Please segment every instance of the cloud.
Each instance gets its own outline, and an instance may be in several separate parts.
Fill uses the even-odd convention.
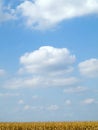
[[[6,73],[7,72],[3,69],[0,69],[0,77],[5,75]]]
[[[81,103],[86,104],[91,104],[96,103],[95,99],[91,98],[87,98],[89,99],[86,99]]]
[[[51,105],[45,106],[47,105],[41,106],[35,106],[29,105],[25,105],[23,109],[27,111],[27,110],[32,111],[38,111],[36,112],[40,111],[44,111],[42,110],[47,111],[57,111],[59,108],[59,106],[54,104],[55,105]]]
[[[33,111],[37,111],[37,112],[45,109],[45,107],[43,106],[35,106],[29,105],[25,105],[23,109],[26,110]]]
[[[48,1],[42,0],[25,0],[17,6],[17,12],[20,13],[21,17],[25,19],[26,21],[26,25],[31,28],[36,29],[46,29],[54,27],[61,22],[67,19],[69,19],[86,15],[91,14],[97,14],[98,12],[98,0],[73,0],[75,1],[69,0],[46,0]]]
[[[28,105],[25,105],[24,108],[24,110],[30,110],[32,108]]]
[[[72,87],[64,89],[64,93],[78,93],[87,91],[88,88],[86,87],[79,86],[77,87]]]
[[[70,101],[69,99],[65,101],[65,104],[69,106],[72,104],[71,99]]]
[[[25,0],[18,2],[19,4],[12,7],[6,5],[5,7],[3,0],[0,0],[0,22],[4,22],[10,20],[10,21],[13,20],[17,19],[19,20],[23,20],[23,21],[27,27],[32,28],[30,29],[34,29],[43,30],[53,28],[63,21],[67,20],[65,19],[70,19],[74,18],[91,14],[98,14],[98,0],[73,0],[75,1],[69,0],[33,0]],[[9,4],[10,6],[10,3]]]
[[[12,79],[7,81],[4,85],[4,88],[16,89],[28,87],[29,89],[29,87],[33,88],[38,87],[64,87],[72,85],[77,83],[78,81],[78,79],[76,77],[72,76],[71,75],[73,71],[74,70],[73,65],[76,59],[75,55],[71,54],[69,50],[66,48],[55,48],[51,46],[44,46],[42,47],[41,47],[37,50],[34,51],[30,53],[26,53],[22,56],[20,58],[20,62],[21,66],[19,70],[19,74],[18,77]]]
[[[57,105],[51,105],[46,108],[46,109],[50,111],[55,111],[59,109],[59,106]]]
[[[37,78],[24,78],[20,77],[22,78],[17,78],[9,80],[4,84],[4,88],[16,89],[28,87],[29,88],[30,87],[34,88],[35,87],[40,86],[41,81],[40,78],[36,77]]]
[[[0,97],[8,97],[19,96],[21,94],[17,93],[0,93]]]
[[[42,74],[42,77],[36,76],[35,78],[31,77],[33,78],[25,78],[25,79],[23,78],[19,79],[21,78],[11,79],[13,80],[9,80],[2,86],[5,88],[10,89],[14,89],[29,88],[44,87],[64,87],[72,85],[77,83],[78,81],[78,79],[74,77],[64,78],[58,77],[60,78],[52,77],[44,77]]]
[[[45,109],[44,106],[31,106],[31,110],[36,111],[41,111]]]
[[[87,77],[98,77],[98,59],[93,59],[95,58],[84,61],[79,64],[79,70],[81,74]]]
[[[15,10],[13,9],[10,8],[12,7],[6,6],[5,7],[2,0],[0,0],[0,23],[10,20],[12,20],[16,19],[15,12]]]
[[[6,82],[3,86],[4,88],[11,89],[16,89],[27,88],[25,87],[30,88],[32,88],[30,87],[34,88],[38,86],[40,86],[41,82],[41,81],[38,77],[34,78],[27,78],[19,77],[21,78],[15,77],[17,78],[11,79],[7,81]]]
[[[70,51],[66,48],[55,48],[51,46],[43,46],[39,48],[40,49],[34,51],[30,53],[26,53],[22,56],[20,58],[20,63],[24,66],[20,69],[20,73],[24,72],[33,73],[33,74],[36,73],[41,73],[45,74],[46,73],[52,75],[56,74],[54,75],[61,74],[71,72],[73,70],[72,65],[75,61],[75,55],[70,54]]]
[[[39,99],[39,96],[38,95],[34,95],[33,94],[32,99],[35,100]]]
[[[18,104],[24,104],[24,100],[20,99],[18,102]]]

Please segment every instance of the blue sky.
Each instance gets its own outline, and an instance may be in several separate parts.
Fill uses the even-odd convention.
[[[78,121],[98,120],[98,56],[98,0],[79,0],[72,1],[66,0],[34,0],[19,0],[15,1],[9,0],[8,2],[4,0],[0,0],[0,121],[71,121],[80,120]]]

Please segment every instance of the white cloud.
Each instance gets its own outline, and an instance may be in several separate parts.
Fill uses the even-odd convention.
[[[72,87],[64,89],[64,93],[78,93],[87,91],[88,88],[86,87],[79,86],[77,87]]]
[[[90,98],[86,99],[81,103],[86,104],[91,104],[96,103],[96,102],[94,98]]]
[[[24,100],[20,99],[18,102],[18,104],[24,104]]]
[[[69,106],[70,105],[72,104],[71,99],[70,101],[69,99],[65,101],[65,104]]]
[[[38,99],[40,97],[37,95],[33,95],[32,98],[34,100]]]
[[[59,109],[59,106],[57,105],[51,105],[46,108],[46,109],[50,111],[55,111]]]
[[[0,69],[0,77],[5,75],[6,73],[7,72],[3,69]]]
[[[25,105],[24,108],[24,110],[30,110],[32,108],[28,105]]]
[[[69,19],[86,15],[91,14],[98,14],[98,0],[73,0],[75,1],[69,0],[34,0],[26,0],[20,1],[18,5],[15,5],[12,7],[5,5],[4,4],[3,0],[0,0],[0,22],[4,22],[10,20],[16,19],[16,17],[17,15],[17,19],[22,20],[23,18],[23,20],[26,25],[27,26],[33,29],[40,29],[40,30],[52,28],[59,24],[61,22],[67,19]],[[9,4],[10,6],[10,3]]]
[[[17,93],[0,93],[0,97],[8,97],[19,96],[21,94]]]
[[[59,106],[54,104],[52,105],[44,106],[46,105],[42,106],[37,106],[25,105],[23,109],[25,110],[36,111],[44,111],[42,110],[46,111],[44,110],[49,111],[55,111],[59,110]]]
[[[20,77],[22,78],[16,78],[6,81],[6,83],[2,86],[5,88],[16,89],[28,87],[28,88],[31,87],[32,87],[32,88],[40,85],[40,79],[36,77],[37,78],[24,78]]]
[[[36,111],[40,111],[45,109],[44,106],[31,106],[31,110]]]
[[[43,77],[29,78],[25,79],[27,78],[23,79],[22,78],[20,79],[18,78],[10,80],[5,83],[3,87],[6,88],[12,89],[27,88],[43,87],[65,87],[71,85],[72,85],[78,82],[77,78],[71,77],[67,78],[63,78],[59,77],[60,78],[52,77],[47,77],[41,76]]]
[[[67,77],[63,78],[59,77],[60,78],[55,78],[50,80],[51,85],[56,86],[61,86],[65,87],[69,85],[69,86],[74,84],[78,82],[78,79],[74,77],[65,78]]]
[[[66,48],[55,48],[51,46],[42,46],[44,47],[40,47],[39,49],[34,51],[30,53],[27,53],[20,57],[20,62],[23,66],[20,70],[20,72],[36,73],[40,73],[53,75],[61,74],[65,73],[64,74],[69,72],[73,70],[72,67],[73,62],[74,64],[76,57],[75,59],[75,55],[70,54],[70,51]]]
[[[66,0],[33,0],[25,0],[25,1],[21,3],[21,4],[17,6],[17,12],[20,12],[21,16],[26,19],[26,23],[30,28],[41,29],[47,29],[55,26],[59,23],[67,19],[73,18],[75,17],[79,17],[84,15],[93,14],[97,14],[98,12],[98,0]]]
[[[45,109],[45,107],[43,106],[37,106],[25,105],[23,109],[25,110],[36,111],[40,111]]]
[[[98,77],[98,59],[91,59],[84,61],[79,64],[79,70],[81,74],[87,77]]]
[[[75,55],[71,54],[69,50],[66,48],[56,48],[49,46],[44,46],[42,47],[41,47],[37,50],[34,51],[30,53],[27,53],[20,57],[20,59],[21,67],[19,71],[20,77],[12,79],[5,83],[4,87],[7,88],[15,89],[25,87],[60,87],[64,86],[63,87],[70,85],[76,84],[78,81],[78,79],[77,78],[70,75],[73,71],[74,70],[73,65],[73,64],[75,61]],[[23,78],[21,74],[25,74],[25,78]]]
[[[10,8],[9,6],[4,6],[3,2],[4,1],[0,0],[0,23],[10,20],[16,19],[15,12],[15,10]]]

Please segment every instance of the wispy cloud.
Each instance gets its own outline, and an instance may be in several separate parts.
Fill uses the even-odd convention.
[[[82,103],[87,105],[96,103],[96,100],[93,98],[88,98],[84,100],[83,99]]]
[[[46,108],[46,109],[50,111],[55,111],[59,109],[59,106],[57,105],[51,105]]]
[[[89,89],[87,87],[79,86],[75,87],[72,87],[64,89],[64,93],[79,93],[87,91]]]
[[[19,96],[21,94],[17,93],[0,93],[0,97],[8,97]]]
[[[33,94],[32,99],[35,100],[39,99],[39,96],[38,95],[34,95]]]
[[[0,23],[5,22],[7,21],[16,19],[16,17],[15,10],[8,6],[6,6],[3,4],[3,0],[0,0]]]
[[[32,108],[28,105],[25,105],[24,108],[24,110],[30,110]]]
[[[5,75],[6,73],[7,72],[3,69],[0,69],[0,77]]]
[[[63,78],[65,77],[61,78],[62,77],[58,78],[60,77],[55,78],[57,77],[53,77],[47,76],[48,77],[42,76],[43,77],[39,76],[41,77],[37,76],[39,77],[36,76],[35,78],[31,77],[33,78],[28,77],[30,78],[24,78],[20,77],[22,78],[17,78],[6,81],[4,85],[3,84],[3,88],[12,89],[19,89],[26,88],[30,88],[43,87],[41,88],[48,87],[64,87],[76,84],[78,81],[78,79],[74,77],[70,77],[66,78],[67,77]]]
[[[55,111],[59,110],[60,107],[58,105],[54,104],[50,105],[39,106],[27,105],[24,105],[23,110],[28,111],[44,111],[42,110],[47,111]]]

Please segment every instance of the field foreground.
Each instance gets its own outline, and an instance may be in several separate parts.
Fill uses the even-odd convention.
[[[29,122],[19,123],[14,123],[16,122],[12,123],[2,123],[1,121],[0,126],[0,130],[98,130],[98,122],[31,122],[27,123]]]

